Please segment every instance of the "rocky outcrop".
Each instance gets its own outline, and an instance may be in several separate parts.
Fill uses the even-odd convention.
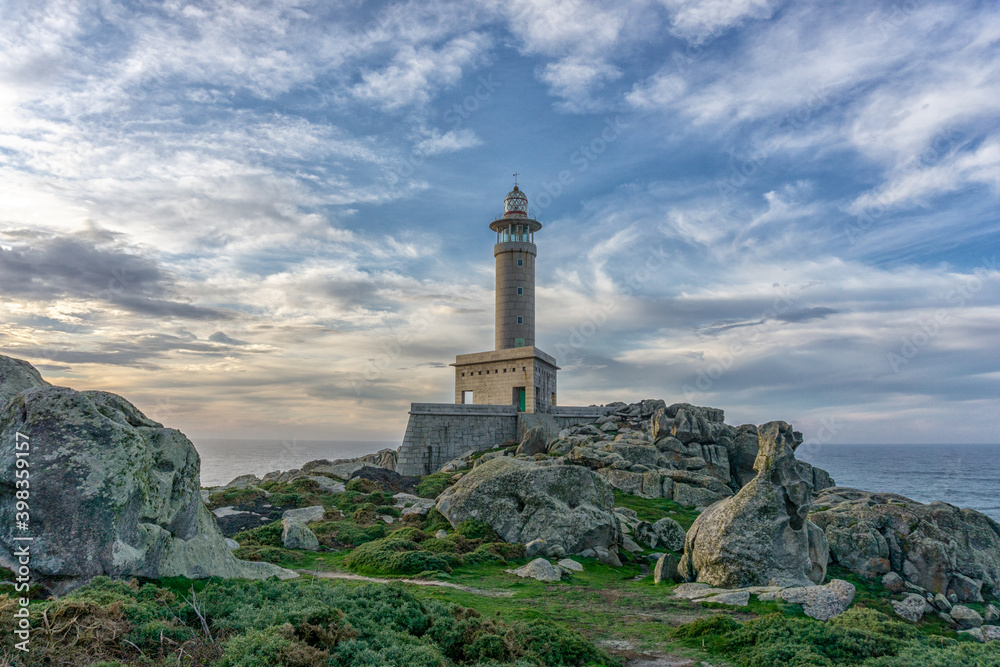
[[[539,426],[528,430],[525,434],[522,440],[516,449],[516,455],[533,456],[536,454],[542,454],[546,452],[546,446],[545,431],[543,427]]]
[[[638,523],[634,530],[635,538],[638,543],[652,549],[663,549],[680,552],[683,548],[686,532],[677,521],[668,517],[659,520],[654,523],[642,522]]]
[[[684,554],[680,566],[681,575],[687,579],[727,588],[768,585],[808,585],[821,583],[825,575],[829,548],[822,530],[807,519],[813,492],[813,469],[795,460],[793,453],[799,441],[785,422],[771,422],[758,428],[759,450],[754,466],[758,474],[733,497],[717,502],[700,515],[687,533]]]
[[[938,502],[923,504],[897,494],[875,493],[842,487],[823,489],[816,498],[809,518],[823,529],[829,541],[831,561],[864,576],[871,577],[893,571],[909,582],[933,592],[947,595],[954,593],[958,601],[981,602],[983,592],[993,596],[1000,595],[1000,524],[978,512]]]
[[[736,427],[725,424],[723,410],[681,403],[668,406],[662,400],[645,400],[631,405],[613,404],[618,409],[595,422],[565,429],[547,443],[546,452],[551,456],[565,457],[565,462],[590,468],[603,476],[616,488],[630,494],[653,498],[668,498],[685,505],[703,509],[733,494],[756,476],[753,466],[760,446],[756,428],[753,424]],[[829,473],[800,462],[801,471],[817,489],[834,485]]]
[[[494,459],[476,467],[438,497],[436,508],[454,527],[466,519],[477,519],[488,524],[507,542],[527,543],[542,538],[548,545],[561,547],[566,554],[578,554],[589,548],[617,549],[621,539],[618,521],[613,513],[614,501],[611,487],[602,477],[580,466],[564,465],[543,466],[527,461],[506,457]]]
[[[199,456],[186,436],[151,420],[122,397],[101,391],[79,392],[62,387],[35,386],[13,394],[0,414],[0,566],[14,567],[15,530],[15,441],[17,432],[28,436],[31,479],[31,514],[27,534],[33,536],[31,569],[34,579],[56,593],[63,593],[97,576],[161,578],[166,576],[259,578],[297,576],[272,564],[237,561],[199,495]],[[20,365],[23,386],[23,366],[2,358],[5,369]]]

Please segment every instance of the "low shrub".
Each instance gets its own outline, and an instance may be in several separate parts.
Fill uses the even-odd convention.
[[[455,532],[471,540],[476,539],[480,539],[492,542],[500,539],[492,527],[488,524],[477,519],[470,518],[463,521],[455,527]]]
[[[282,546],[282,524],[280,520],[251,529],[239,532],[232,538],[243,547],[253,545],[278,547]]]
[[[405,575],[438,570],[451,573],[453,564],[458,564],[455,558],[422,550],[415,542],[390,536],[386,538],[365,543],[353,550],[344,561],[345,565],[352,570],[364,574],[387,575]]]
[[[358,492],[364,494],[369,494],[377,492],[389,492],[392,490],[383,483],[365,478],[357,477],[349,481],[346,485],[346,490]]]
[[[424,498],[435,498],[448,487],[451,486],[454,473],[436,473],[423,477],[414,489],[417,496]]]
[[[234,506],[253,506],[264,499],[266,495],[260,488],[228,488],[214,493],[210,495],[207,504],[209,509],[217,509],[221,507]]]

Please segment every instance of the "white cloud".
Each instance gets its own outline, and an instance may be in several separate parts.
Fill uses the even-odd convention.
[[[671,14],[672,33],[698,43],[727,29],[738,25],[749,19],[765,19],[770,17],[778,3],[774,0],[661,0]]]
[[[426,104],[440,88],[447,88],[456,84],[466,68],[480,61],[489,45],[489,40],[485,35],[473,32],[453,39],[438,48],[404,46],[397,51],[391,63],[385,68],[364,72],[360,83],[353,88],[353,94],[360,100],[375,103],[389,110],[411,105]]]
[[[451,130],[442,134],[436,128],[430,132],[430,136],[417,142],[415,146],[416,150],[426,155],[434,155],[453,152],[482,145],[482,141],[472,129]]]

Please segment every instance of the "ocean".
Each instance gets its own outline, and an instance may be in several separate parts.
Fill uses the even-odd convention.
[[[198,439],[193,441],[201,459],[201,486],[222,486],[241,474],[253,474],[260,476],[275,470],[285,471],[301,467],[305,462],[320,459],[354,458],[386,448],[398,448],[399,442],[367,441],[267,440],[227,439]]]
[[[936,445],[805,445],[798,449],[797,458],[829,471],[838,485],[873,491],[896,493],[924,503],[939,500],[959,507],[974,509],[1000,522],[1000,444]]]
[[[897,493],[921,502],[939,500],[961,507],[973,508],[1000,522],[1000,444],[946,445],[826,445],[818,446],[805,445],[798,450],[798,458],[829,471],[839,485],[874,491]],[[311,460],[355,457],[388,447],[397,448],[398,442],[370,441],[240,440],[201,439],[194,442],[202,458],[201,481],[203,486],[223,485],[240,475],[250,473],[260,476],[270,471],[294,469]]]

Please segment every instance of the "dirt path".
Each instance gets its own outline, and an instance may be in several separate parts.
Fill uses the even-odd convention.
[[[316,576],[320,578],[353,580],[377,583],[403,583],[424,586],[435,586],[455,589],[465,592],[488,597],[510,597],[515,593],[511,591],[498,591],[479,589],[473,587],[446,582],[411,579],[389,579],[363,576],[344,572],[338,572],[307,570],[295,570],[303,574]]]

